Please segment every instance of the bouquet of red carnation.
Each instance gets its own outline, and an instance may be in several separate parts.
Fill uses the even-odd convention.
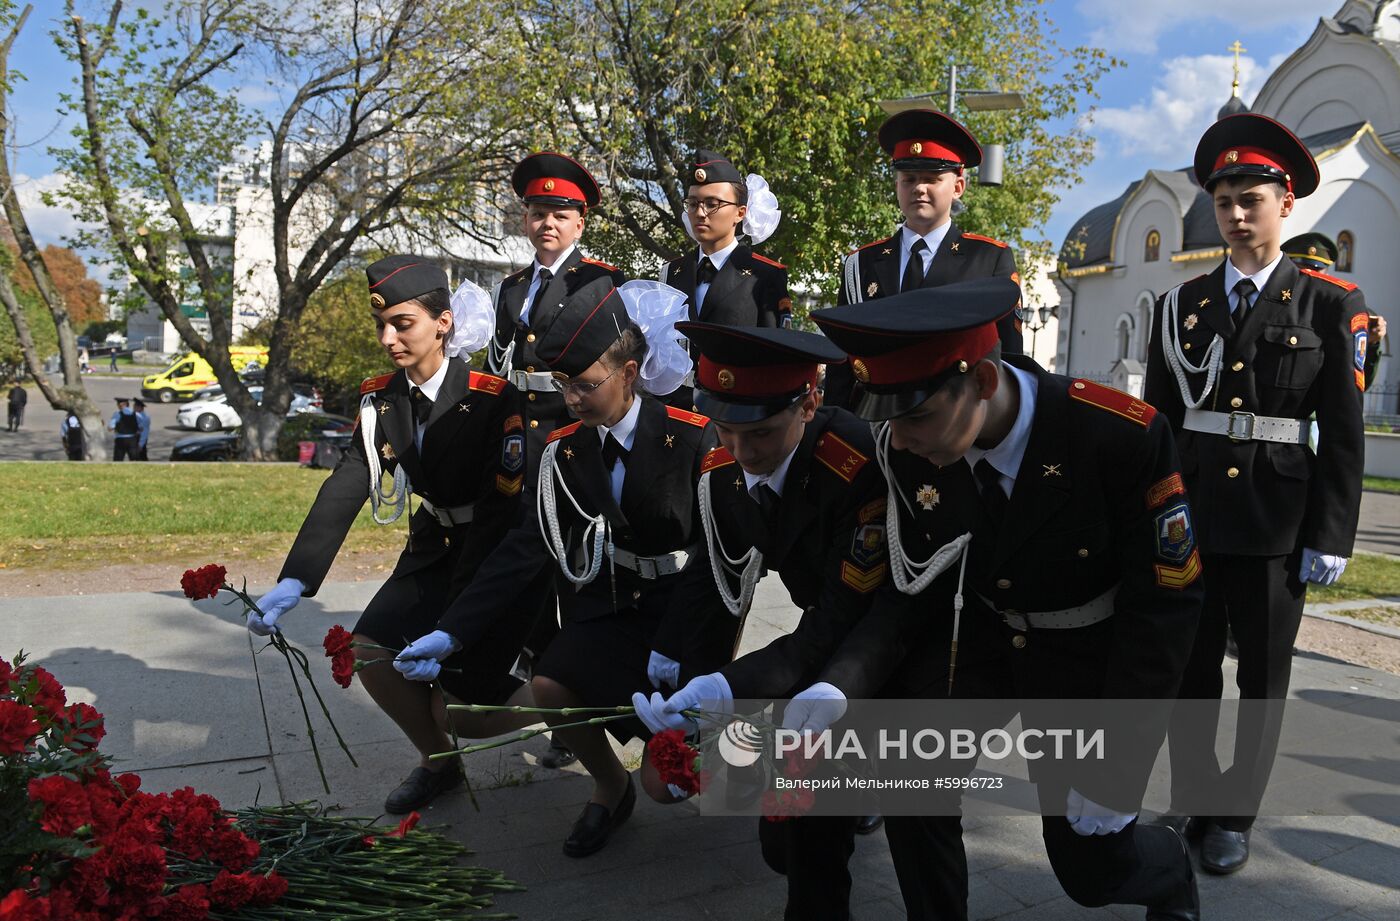
[[[710,772],[699,769],[703,755],[686,741],[686,735],[683,730],[673,729],[656,733],[648,742],[646,748],[650,760],[662,782],[670,785],[687,797],[704,791],[711,779]]]

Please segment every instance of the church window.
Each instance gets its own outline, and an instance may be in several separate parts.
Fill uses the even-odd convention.
[[[1144,262],[1155,262],[1159,260],[1161,239],[1160,233],[1155,229],[1148,232],[1145,239],[1144,256]]]
[[[1134,323],[1132,318],[1126,314],[1119,317],[1116,331],[1117,341],[1117,359],[1127,359],[1130,355]]]
[[[1353,272],[1355,242],[1353,233],[1348,230],[1343,230],[1338,235],[1336,240],[1338,253],[1335,269],[1341,272]]]

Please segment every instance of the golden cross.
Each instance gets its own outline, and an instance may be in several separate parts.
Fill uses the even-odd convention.
[[[1241,45],[1240,40],[1237,40],[1225,50],[1232,52],[1234,56],[1233,70],[1232,95],[1238,98],[1240,85],[1240,54],[1248,50]]]

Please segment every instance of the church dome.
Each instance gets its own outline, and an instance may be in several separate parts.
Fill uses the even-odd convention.
[[[1237,95],[1232,95],[1228,101],[1218,110],[1217,119],[1218,120],[1231,116],[1250,112],[1248,105]]]

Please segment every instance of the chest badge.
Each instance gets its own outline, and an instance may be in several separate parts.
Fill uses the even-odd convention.
[[[674,435],[670,434],[666,434],[664,437],[665,447],[670,448],[674,448]]]
[[[734,486],[736,490],[743,490],[744,486],[744,481],[742,476],[738,476],[734,482]]]
[[[960,247],[960,242],[954,242],[950,244],[950,251],[954,252],[958,252]]]
[[[1284,289],[1280,295],[1282,302],[1286,303],[1290,301],[1292,297],[1292,293],[1291,289]]]
[[[1198,308],[1203,308],[1207,306],[1210,302],[1210,298],[1207,297],[1198,302]]]
[[[925,484],[916,491],[915,501],[926,511],[932,511],[940,502],[940,496],[938,491],[932,484]]]
[[[1192,313],[1185,318],[1182,324],[1184,329],[1188,331],[1193,330],[1199,322],[1197,314]]]
[[[1043,464],[1043,477],[1062,476],[1062,474],[1060,470],[1061,464]]]
[[[741,269],[741,274],[744,276],[752,276],[753,273],[751,269]]]
[[[891,255],[893,251],[891,247],[886,247],[881,250],[881,255]]]
[[[470,413],[472,407],[467,403],[458,403],[457,410],[462,413]]]
[[[577,265],[571,267],[566,271],[569,273],[577,273],[578,269]]]
[[[878,283],[873,281],[867,286],[866,293],[866,297],[873,297],[878,293],[879,289]]]
[[[574,452],[572,448],[566,446],[563,452],[566,458],[571,460],[574,456]]]
[[[386,461],[396,459],[396,455],[391,444],[386,441],[381,447],[380,452],[383,457]]]
[[[382,402],[378,404],[377,411],[382,416],[388,412],[390,407],[387,402]]]

